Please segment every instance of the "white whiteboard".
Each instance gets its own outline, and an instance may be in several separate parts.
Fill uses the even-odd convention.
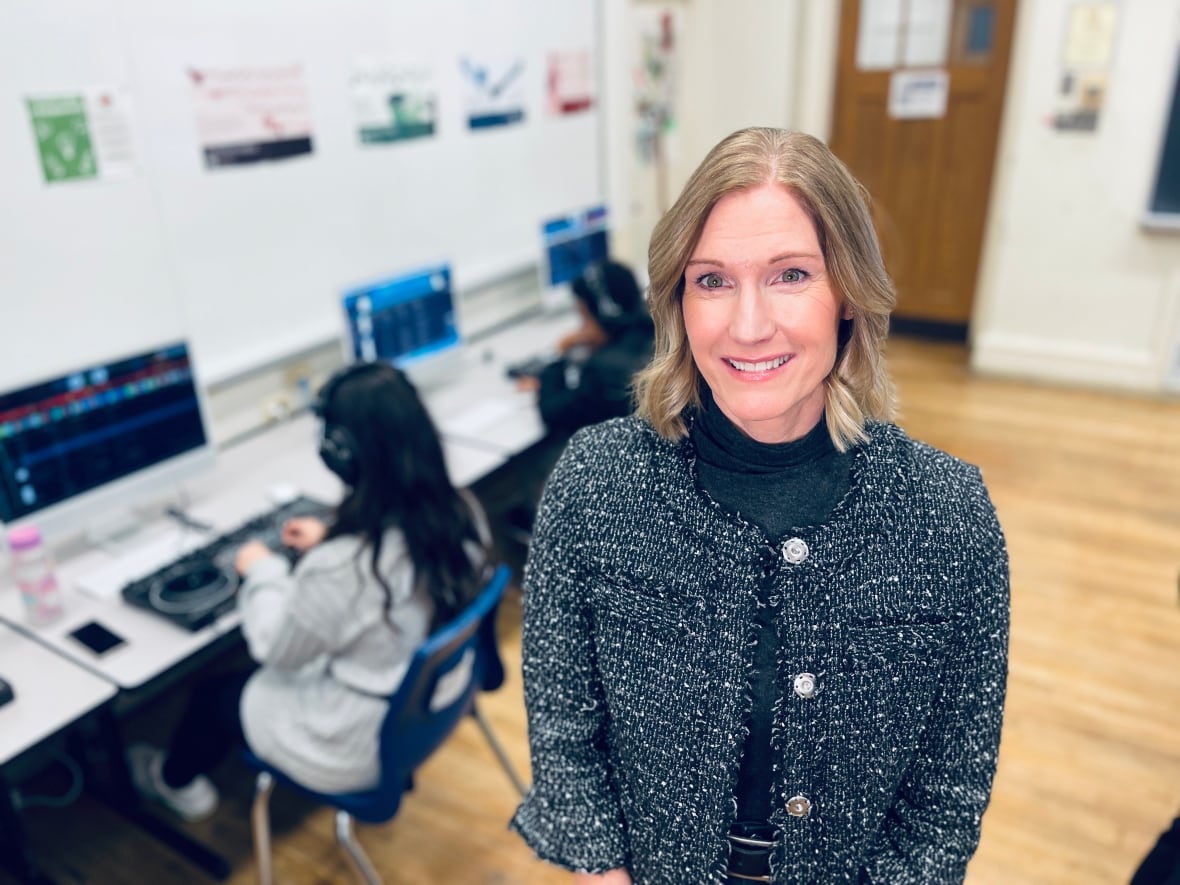
[[[331,0],[214,0],[186,5],[143,0],[8,0],[0,36],[0,274],[5,339],[34,346],[0,349],[0,387],[181,337],[191,340],[200,377],[214,382],[340,334],[340,292],[356,284],[440,260],[451,261],[460,290],[538,260],[540,220],[603,201],[601,93],[590,110],[558,115],[546,108],[548,54],[585,51],[599,64],[597,0]],[[188,68],[301,65],[311,113],[313,150],[307,155],[226,168],[206,168]],[[125,92],[132,110],[136,170],[128,179],[45,182],[25,99],[96,87]],[[438,98],[434,136],[389,144],[360,144],[349,79],[362,59],[426,65]],[[467,81],[459,60],[492,56],[522,62],[523,122],[473,131],[465,118]]]

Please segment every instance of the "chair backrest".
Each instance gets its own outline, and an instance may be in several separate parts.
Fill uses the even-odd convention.
[[[397,798],[413,770],[441,745],[462,718],[471,710],[476,692],[496,689],[503,683],[504,674],[495,636],[495,616],[511,574],[508,566],[500,565],[472,602],[452,621],[435,631],[415,652],[400,686],[392,696],[381,734],[381,791],[396,794],[390,816],[396,811]]]

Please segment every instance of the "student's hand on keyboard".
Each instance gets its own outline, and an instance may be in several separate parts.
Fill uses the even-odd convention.
[[[245,575],[251,566],[260,559],[273,555],[273,551],[260,541],[252,540],[243,544],[235,554],[234,567],[239,574]]]
[[[522,375],[516,379],[516,390],[524,392],[534,392],[540,390],[540,381],[539,377],[530,375]]]
[[[286,521],[281,532],[281,540],[284,545],[298,551],[303,552],[321,542],[325,536],[327,531],[326,525],[322,520],[312,517],[295,517]]]

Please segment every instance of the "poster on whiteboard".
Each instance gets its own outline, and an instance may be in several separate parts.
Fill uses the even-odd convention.
[[[402,61],[370,59],[366,58],[354,61],[350,86],[359,142],[365,145],[382,144],[433,136],[436,130],[438,90],[435,72],[431,64],[421,61]]]
[[[44,182],[48,184],[91,179],[112,180],[132,176],[137,169],[130,100],[128,93],[112,89],[90,88],[74,93],[26,97],[26,104],[36,144]]]
[[[463,79],[469,129],[473,130],[493,128],[522,123],[525,118],[525,63],[523,58],[510,56],[481,58],[473,56],[463,56],[459,63]]]
[[[290,158],[313,153],[311,104],[302,65],[294,63],[281,65],[244,65],[229,67],[190,67],[187,71],[192,90],[198,138],[206,167],[210,169]]]
[[[547,103],[550,113],[557,116],[580,113],[592,109],[594,102],[594,72],[591,53],[587,50],[551,53],[548,57],[547,82]]]

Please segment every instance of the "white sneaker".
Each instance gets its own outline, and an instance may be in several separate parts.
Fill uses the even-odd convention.
[[[199,775],[184,787],[175,788],[168,785],[161,774],[165,755],[162,749],[145,744],[137,743],[128,748],[128,762],[134,786],[142,796],[159,802],[187,822],[196,822],[212,816],[218,805],[219,795],[215,785],[204,775]]]

